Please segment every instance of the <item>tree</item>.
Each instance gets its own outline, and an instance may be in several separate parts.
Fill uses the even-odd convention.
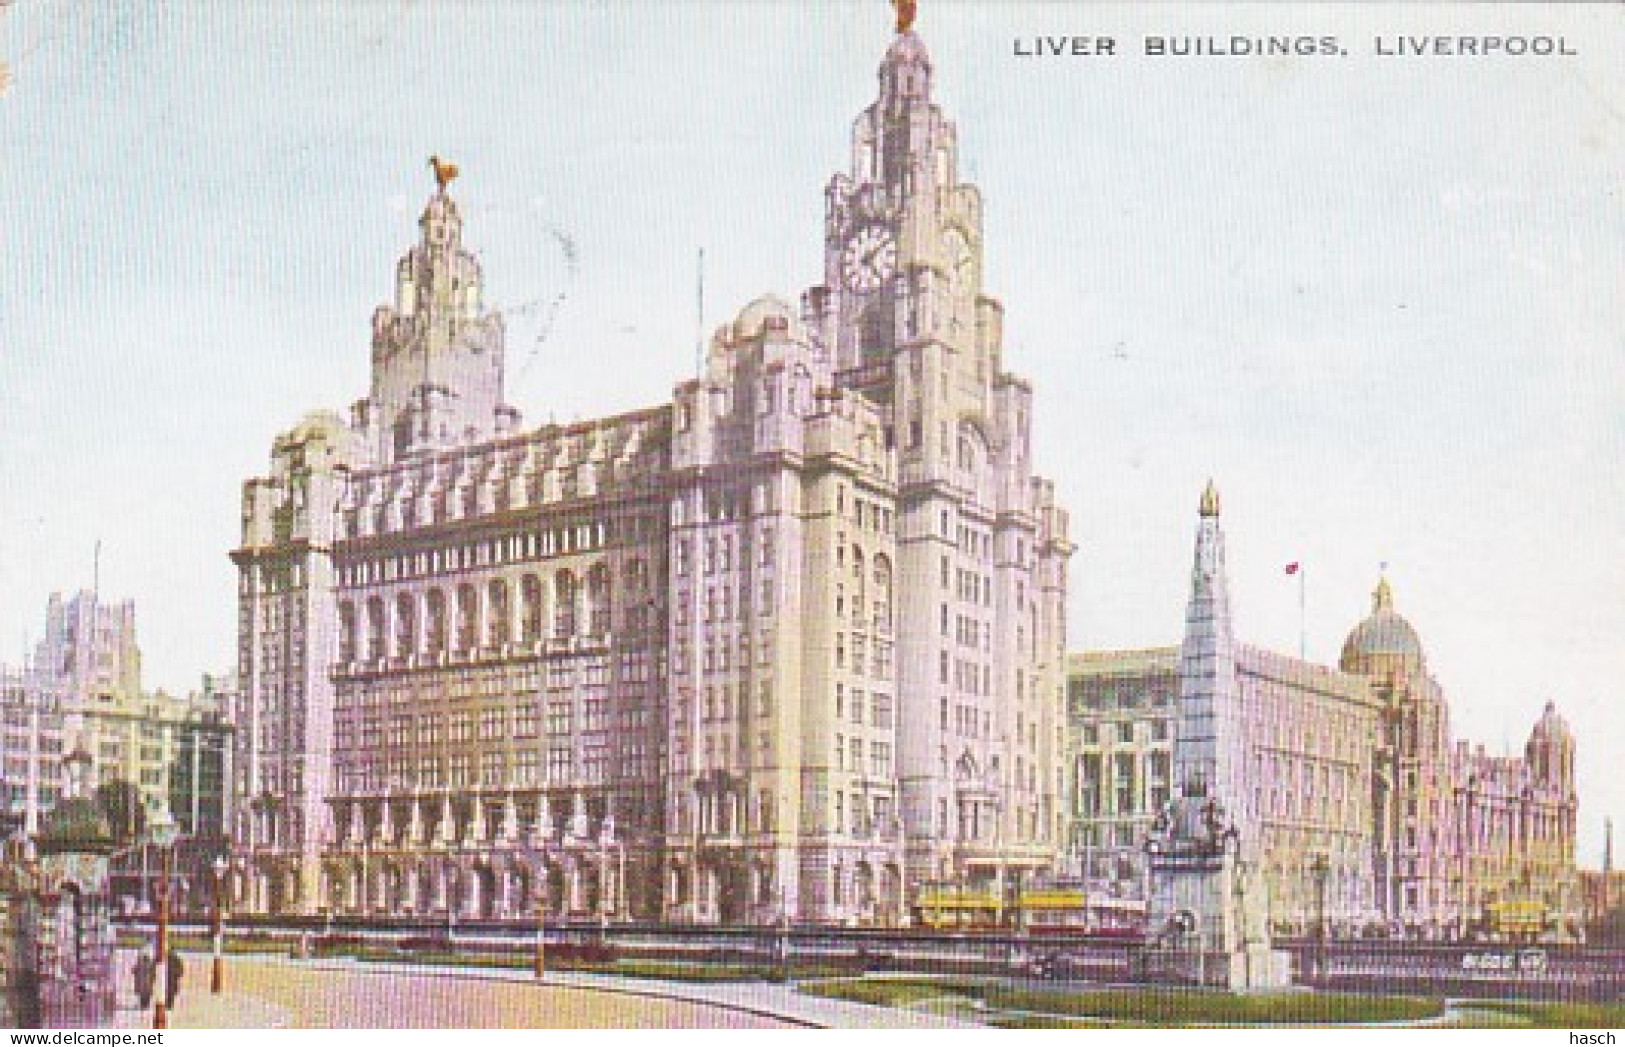
[[[146,810],[140,790],[133,784],[124,780],[113,780],[103,784],[96,789],[95,796],[96,805],[106,818],[114,837],[120,845],[129,845],[143,837],[146,827]]]

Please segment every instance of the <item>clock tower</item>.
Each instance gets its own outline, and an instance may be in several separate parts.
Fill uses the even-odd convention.
[[[984,292],[983,207],[979,189],[959,179],[958,130],[932,98],[934,67],[924,42],[903,18],[879,68],[879,94],[852,123],[850,166],[827,183],[823,283],[806,291],[803,310],[806,327],[829,363],[836,391],[858,395],[875,405],[895,468],[896,552],[904,588],[897,617],[898,777],[909,881],[945,878],[971,882],[1050,872],[1063,839],[1059,742],[1066,572],[1071,547],[1051,483],[1033,476],[1030,458],[1031,386],[1001,368],[1003,306]]]
[[[958,143],[955,125],[931,99],[933,67],[924,42],[912,29],[897,33],[879,69],[879,96],[853,122],[849,172],[835,175],[826,189],[825,282],[808,293],[808,315],[838,373],[837,385],[858,389],[890,408],[893,446],[926,462],[940,457],[954,427],[941,424],[964,412],[985,413],[998,370],[1003,307],[983,292],[982,204],[977,188],[958,179]]]

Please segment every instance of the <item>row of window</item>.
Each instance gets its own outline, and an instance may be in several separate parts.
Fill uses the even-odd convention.
[[[941,651],[939,655],[939,683],[946,685],[951,681],[956,691],[964,694],[987,697],[993,695],[991,666],[963,658],[951,659],[947,651]]]
[[[881,534],[892,534],[895,515],[892,509],[882,504],[856,496],[852,501],[852,518],[858,528]],[[837,511],[843,518],[846,513],[846,489],[843,483],[837,486]]]
[[[706,587],[702,610],[704,623],[726,622],[743,619],[748,616],[750,608],[750,591],[748,583],[741,582],[738,588],[738,598],[735,604],[733,587],[727,585]],[[757,606],[758,614],[764,617],[772,615],[774,606],[773,578],[768,577],[760,579]],[[691,592],[679,590],[673,611],[674,625],[679,628],[686,628],[690,623]]]
[[[1120,721],[1102,724],[1086,723],[1079,726],[1078,731],[1079,743],[1084,746],[1097,746],[1103,744],[1102,738],[1108,743],[1114,742],[1121,745],[1134,745],[1137,739],[1155,742],[1166,742],[1170,735],[1170,719],[1155,719],[1148,721]],[[1138,724],[1145,724],[1142,730]]]
[[[867,706],[865,691],[853,688],[848,699],[845,685],[837,683],[835,689],[835,719],[846,720],[855,725],[864,724],[866,708],[871,717],[869,721],[870,726],[890,730],[894,725],[893,699],[890,695],[875,691],[867,696]]]
[[[479,646],[499,647],[516,639],[530,643],[542,638],[549,607],[552,612],[552,636],[560,639],[580,634],[599,635],[609,633],[615,605],[610,568],[601,561],[587,570],[584,578],[568,568],[555,572],[550,580],[527,573],[512,588],[508,579],[492,579],[482,588],[467,582],[457,585],[449,599],[445,590],[434,586],[423,592],[402,592],[388,605],[382,596],[372,596],[359,608],[353,600],[339,604],[339,662],[350,663],[363,656],[370,660],[454,651],[467,652]],[[653,624],[655,610],[648,565],[634,558],[622,568],[622,588],[627,630],[639,631]],[[511,593],[514,587],[518,590],[517,609]]]
[[[855,793],[850,796],[850,808],[847,803],[848,797],[843,790],[835,790],[833,800],[831,829],[838,834],[848,834],[861,838],[879,834],[893,835],[897,830],[893,814],[892,799],[888,796],[878,796]]]
[[[889,778],[891,774],[892,748],[889,742],[872,740],[867,743],[868,767],[864,762],[866,747],[865,739],[855,736],[849,739],[840,733],[834,737],[833,762],[835,770],[869,775],[878,778]]]
[[[436,716],[419,714],[353,719],[341,712],[335,723],[335,747],[343,751],[358,746],[372,751],[386,744],[395,749],[411,746],[434,746],[448,741],[453,744],[539,737],[545,721],[546,735],[556,738],[572,737],[577,731],[594,732],[609,730],[613,726],[625,733],[647,730],[652,714],[647,706],[623,706],[616,711],[607,698],[589,698],[581,702],[578,710],[570,700],[549,700],[544,706],[528,702],[511,709],[502,707]]]
[[[835,636],[835,667],[839,670],[847,670],[857,677],[867,675],[878,680],[889,680],[892,674],[894,645],[888,641],[876,638],[872,646],[872,659],[870,655],[871,647],[867,638],[858,633],[848,634],[837,632]]]
[[[513,750],[511,762],[505,750],[492,750],[478,754],[424,755],[416,757],[394,754],[383,760],[339,757],[335,768],[341,793],[382,789],[479,787],[486,788],[522,787],[608,781],[617,764],[620,777],[653,777],[653,754],[645,743],[636,740],[623,743],[617,760],[607,738],[596,738],[575,746],[553,746],[546,749],[528,748]]]
[[[377,501],[369,505],[352,504],[341,513],[341,537],[351,538],[419,527],[433,526],[515,508],[514,494],[522,490],[525,505],[534,506],[595,496],[604,485],[616,482],[616,463],[604,462],[534,471],[525,477],[522,489],[508,480],[488,483],[466,482],[453,491],[444,486],[419,494],[407,493],[387,501]],[[644,541],[656,536],[658,521],[653,516],[630,516],[617,521],[616,541]],[[357,501],[371,501],[374,494],[361,490]],[[539,555],[532,546],[531,557]]]
[[[734,668],[743,670],[749,667],[752,647],[746,630],[741,629],[738,643],[738,660],[734,660],[732,653],[733,645],[726,636],[706,640],[704,650],[703,671],[708,673],[729,671]],[[672,672],[680,677],[691,671],[690,651],[687,638],[679,635],[674,642],[672,649]],[[760,666],[772,665],[772,630],[765,626],[761,629],[756,647],[756,662]]]
[[[1169,706],[1177,695],[1178,687],[1177,678],[1154,682],[1120,682],[1091,677],[1073,677],[1067,681],[1067,697],[1075,715],[1084,710],[1102,710],[1107,708],[1138,709],[1149,706],[1161,708]]]
[[[518,666],[452,669],[424,678],[394,680],[378,685],[341,685],[336,692],[336,705],[340,708],[389,704],[402,705],[437,699],[460,700],[533,696],[540,693],[544,683],[550,693],[578,688],[587,693],[604,689],[610,683],[610,660],[601,654],[567,659],[557,658],[542,664],[530,663]],[[648,682],[661,676],[662,662],[658,651],[631,650],[616,652],[617,682],[624,685]]]

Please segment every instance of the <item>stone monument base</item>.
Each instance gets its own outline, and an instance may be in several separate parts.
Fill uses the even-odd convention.
[[[1262,945],[1252,945],[1245,948],[1228,951],[1153,947],[1144,954],[1144,976],[1148,981],[1195,986],[1233,992],[1282,990],[1291,986],[1289,953]]]

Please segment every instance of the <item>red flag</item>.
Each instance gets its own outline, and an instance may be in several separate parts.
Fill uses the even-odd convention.
[[[1285,572],[1288,575],[1294,575],[1298,573],[1300,569],[1300,562],[1293,562],[1286,565]]]

